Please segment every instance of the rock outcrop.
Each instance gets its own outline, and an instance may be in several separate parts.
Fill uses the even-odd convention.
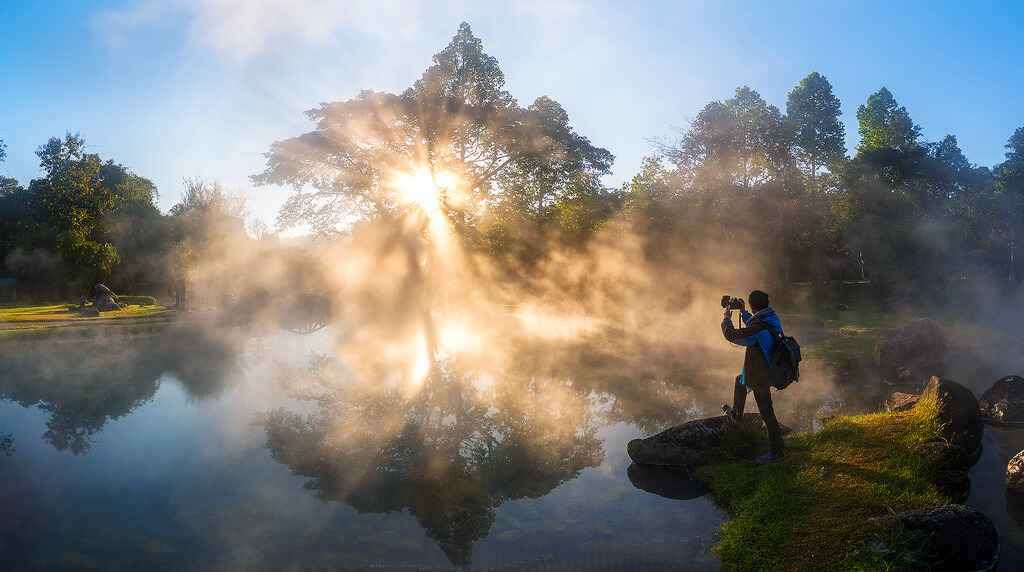
[[[659,465],[695,468],[706,463],[706,453],[711,449],[720,445],[725,436],[731,431],[735,423],[724,415],[716,417],[695,420],[676,426],[644,439],[634,439],[627,444],[627,452],[633,462],[642,465]],[[763,427],[763,421],[758,413],[745,413],[743,422]],[[792,430],[780,425],[784,434]]]
[[[984,421],[999,425],[1024,425],[1024,378],[1016,375],[1004,377],[996,381],[994,385],[984,393],[979,401],[980,410]]]
[[[942,436],[947,442],[963,447],[970,456],[972,466],[980,457],[982,450],[982,438],[984,427],[977,399],[971,391],[957,382],[936,377],[932,377],[923,391],[923,397],[934,398],[938,404],[938,420],[943,425]]]
[[[919,379],[933,374],[943,366],[946,356],[946,340],[940,329],[927,317],[908,326],[887,331],[877,341],[875,351],[875,363],[881,373],[887,381],[892,382]]]
[[[890,412],[905,411],[912,409],[921,399],[921,395],[911,394],[899,392],[895,392],[886,400],[885,404],[886,410]]]
[[[901,529],[906,533],[917,534],[924,542],[914,554],[930,571],[961,572],[994,570],[998,561],[999,543],[997,532],[993,523],[987,516],[972,508],[962,505],[954,504],[904,512],[898,515],[874,519],[875,524],[889,530]]]

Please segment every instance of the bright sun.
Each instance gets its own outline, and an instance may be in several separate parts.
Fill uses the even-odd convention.
[[[395,188],[401,193],[402,199],[406,202],[420,206],[426,213],[432,213],[440,210],[440,193],[452,185],[454,178],[442,173],[432,175],[428,169],[421,168],[412,173],[398,173],[393,180]]]

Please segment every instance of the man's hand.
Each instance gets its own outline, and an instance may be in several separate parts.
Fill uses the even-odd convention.
[[[742,312],[746,311],[745,304],[744,300],[741,298],[737,298],[741,306],[740,310],[742,314]]]
[[[726,309],[724,313],[724,317],[730,319],[731,321],[732,315],[732,310],[730,309]]]

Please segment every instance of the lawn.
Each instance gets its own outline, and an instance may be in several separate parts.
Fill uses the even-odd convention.
[[[83,322],[129,318],[139,318],[169,316],[173,315],[174,311],[160,305],[139,306],[133,305],[117,311],[107,312],[102,312],[99,317],[88,317],[73,308],[78,307],[67,303],[48,305],[17,305],[0,307],[0,323],[51,322]]]

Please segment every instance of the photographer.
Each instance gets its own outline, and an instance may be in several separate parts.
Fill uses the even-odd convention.
[[[770,443],[770,452],[757,458],[759,462],[771,462],[784,459],[784,447],[780,427],[774,411],[770,390],[771,386],[766,371],[778,341],[776,336],[782,331],[781,322],[769,303],[769,295],[756,289],[749,296],[750,307],[754,314],[747,313],[742,299],[723,297],[723,305],[726,309],[722,327],[723,334],[728,341],[746,347],[743,371],[736,379],[734,391],[734,403],[731,412],[726,405],[727,415],[735,421],[742,420],[747,391],[752,391],[761,416],[765,424]],[[744,328],[734,328],[732,321],[732,309],[739,309]]]

